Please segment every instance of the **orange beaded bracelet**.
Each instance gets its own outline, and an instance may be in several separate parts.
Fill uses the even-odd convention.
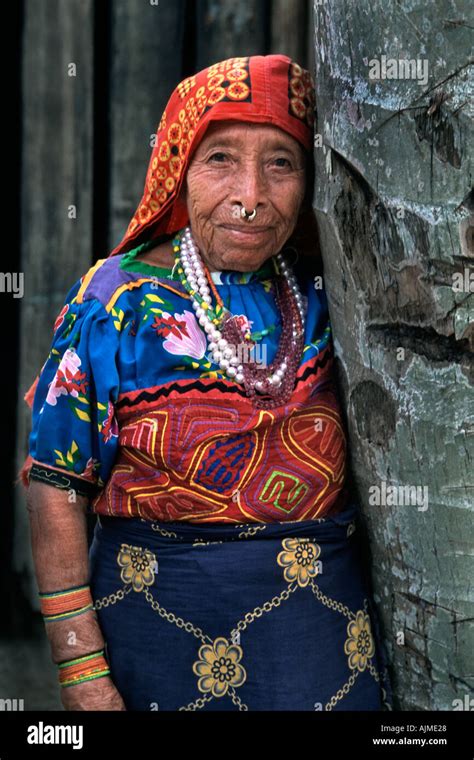
[[[95,652],[80,657],[75,659],[58,663],[59,673],[59,682],[62,687],[66,687],[103,677],[110,674],[110,669],[104,654],[104,648]]]
[[[89,585],[84,585],[50,593],[39,593],[41,611],[45,622],[50,622],[67,619],[83,613],[93,608],[93,601]]]

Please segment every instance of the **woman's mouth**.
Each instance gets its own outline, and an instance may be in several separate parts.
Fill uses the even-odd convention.
[[[270,227],[239,225],[231,225],[225,224],[220,226],[225,230],[226,234],[235,240],[242,242],[253,242],[259,240],[270,231]]]

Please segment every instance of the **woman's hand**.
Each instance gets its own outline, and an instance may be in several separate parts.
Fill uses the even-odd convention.
[[[61,687],[61,701],[66,711],[126,711],[126,707],[121,696],[109,676],[104,676],[93,680],[67,687]]]

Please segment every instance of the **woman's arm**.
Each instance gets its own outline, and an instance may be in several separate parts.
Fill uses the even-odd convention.
[[[32,479],[27,492],[27,508],[30,522],[32,551],[39,592],[46,593],[89,584],[89,575],[86,511],[88,498],[77,494],[75,503],[69,501],[68,492]],[[101,649],[105,646],[95,610],[89,610],[72,618],[45,623],[51,647],[52,658],[55,663],[73,659]],[[66,710],[126,710],[125,706],[110,677],[105,676],[87,682],[61,688],[61,699]]]

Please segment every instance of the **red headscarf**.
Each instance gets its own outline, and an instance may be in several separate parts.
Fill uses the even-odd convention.
[[[178,196],[192,153],[201,141],[210,122],[220,120],[234,120],[275,125],[296,138],[308,152],[312,149],[315,97],[313,80],[309,72],[283,54],[234,58],[217,63],[182,81],[172,93],[159,124],[148,168],[143,196],[122,240],[109,256],[128,251],[144,239],[152,240],[162,235],[171,235],[189,222],[186,206]]]

